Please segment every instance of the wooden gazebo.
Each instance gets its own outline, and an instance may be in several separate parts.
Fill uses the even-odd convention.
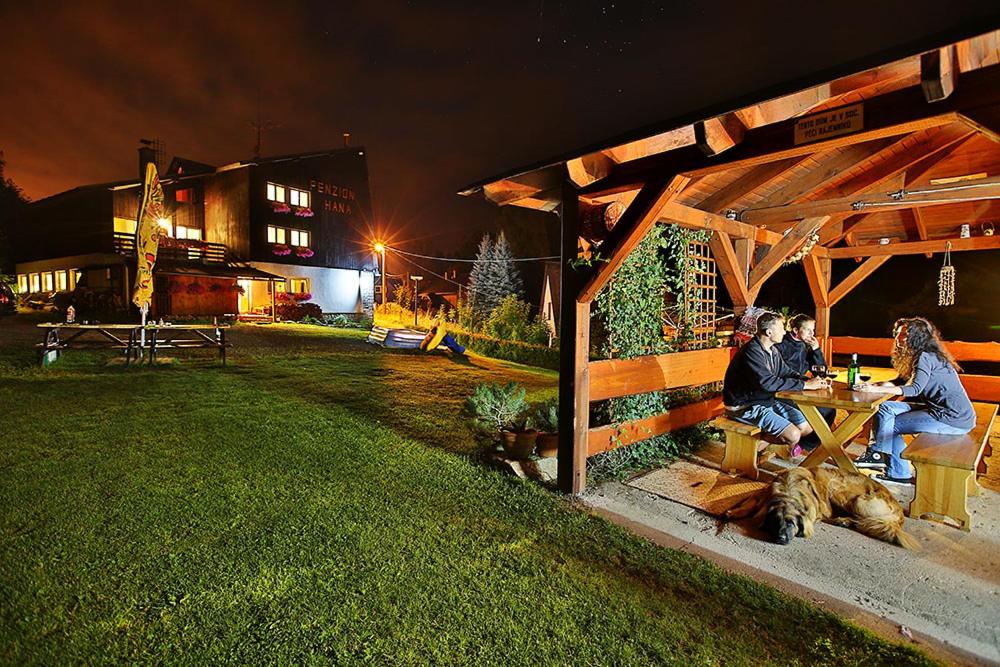
[[[710,247],[724,285],[737,310],[753,304],[764,283],[812,238],[815,244],[802,261],[817,313],[817,331],[829,356],[838,344],[829,336],[831,309],[880,266],[897,255],[1000,249],[1000,235],[984,235],[982,223],[1000,220],[1000,31],[992,31],[803,89],[701,117],[672,122],[587,151],[472,185],[461,194],[482,193],[494,203],[558,212],[562,226],[561,349],[559,482],[564,491],[576,493],[585,487],[586,458],[613,447],[709,419],[721,409],[717,398],[629,424],[591,429],[588,418],[590,401],[721,380],[729,358],[729,349],[708,349],[632,359],[589,361],[591,301],[655,223],[712,231]],[[581,237],[585,211],[611,203],[624,210],[599,246],[607,260],[587,272],[566,269],[588,244]],[[1000,402],[1000,377],[966,375],[963,379],[973,399]],[[951,344],[959,360],[1000,361],[1000,343]],[[855,260],[860,264],[839,285],[830,284],[834,260]],[[874,354],[887,353],[888,340],[851,340],[854,350]],[[975,233],[960,239],[962,224],[970,224]]]

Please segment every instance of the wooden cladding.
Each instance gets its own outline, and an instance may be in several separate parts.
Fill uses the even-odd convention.
[[[590,390],[590,400],[594,401],[673,388],[698,385],[721,381],[731,358],[732,348],[714,348],[708,349],[642,357],[626,360],[617,359],[589,362]]]
[[[659,435],[698,424],[711,419],[722,413],[724,409],[721,396],[682,406],[654,416],[617,425],[602,426],[590,429],[587,438],[587,457],[592,456],[618,447],[627,445]]]
[[[832,337],[833,352],[846,354],[857,353],[861,355],[889,357],[891,353],[893,339],[886,338]],[[944,344],[957,361],[977,361],[1000,362],[1000,343],[994,342],[974,342],[946,341]]]

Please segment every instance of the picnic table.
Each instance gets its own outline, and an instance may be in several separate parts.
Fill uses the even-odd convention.
[[[107,324],[43,323],[36,326],[44,330],[43,342],[38,345],[40,363],[44,364],[47,357],[54,352],[58,355],[64,350],[72,348],[83,349],[121,349],[128,364],[139,359],[144,349],[149,351],[149,364],[155,361],[158,350],[168,348],[217,348],[224,366],[226,362],[226,332],[230,325],[199,324],[161,325],[150,324],[145,327],[135,324]],[[147,335],[144,343],[142,334],[144,329]]]
[[[881,403],[890,398],[890,394],[861,392],[848,388],[845,384],[835,381],[831,387],[817,390],[784,391],[775,393],[777,398],[795,403],[815,432],[820,442],[819,446],[808,455],[801,465],[809,468],[818,466],[831,457],[838,467],[848,472],[857,472],[856,468],[845,452],[845,448],[874,415]],[[832,430],[817,409],[823,407],[843,410],[848,413],[844,420]]]

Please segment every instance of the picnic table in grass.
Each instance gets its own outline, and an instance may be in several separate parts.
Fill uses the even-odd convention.
[[[43,342],[38,344],[40,364],[67,349],[122,349],[127,364],[139,359],[144,348],[149,350],[149,364],[155,361],[158,351],[162,349],[201,348],[217,348],[224,366],[226,362],[226,335],[229,325],[202,324],[150,324],[143,327],[137,324],[121,324],[44,323],[36,325],[44,331]],[[145,342],[141,334],[146,331]]]
[[[831,387],[817,390],[784,391],[776,393],[777,398],[795,403],[815,432],[820,442],[819,446],[808,455],[801,465],[805,467],[816,467],[831,457],[838,467],[848,472],[858,472],[844,449],[874,415],[881,403],[890,398],[890,394],[860,392],[849,388],[845,384],[835,381]],[[843,421],[832,430],[820,413],[818,408],[831,408],[848,412]]]

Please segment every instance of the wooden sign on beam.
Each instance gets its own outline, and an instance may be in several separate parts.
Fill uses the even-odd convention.
[[[794,146],[827,139],[856,132],[864,129],[864,107],[863,103],[856,104],[826,111],[799,119],[794,126]]]

